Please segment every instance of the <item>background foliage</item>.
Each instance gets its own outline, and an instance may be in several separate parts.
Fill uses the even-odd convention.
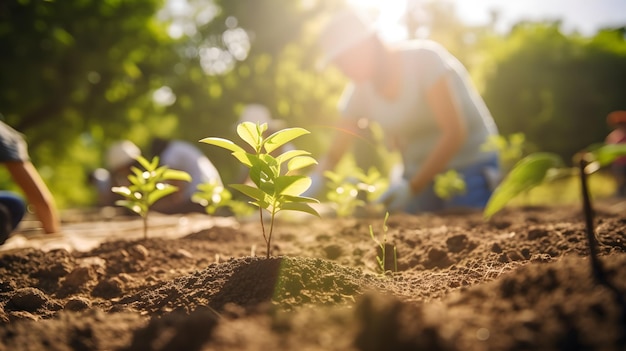
[[[319,54],[314,35],[321,22],[344,4],[340,1],[238,0],[135,1],[103,0],[50,1],[36,0],[11,0],[0,3],[0,110],[6,122],[26,135],[32,159],[62,207],[91,205],[93,196],[88,180],[89,171],[104,165],[104,153],[110,142],[128,137],[148,153],[152,136],[179,138],[197,144],[215,163],[227,182],[239,168],[227,154],[196,143],[210,134],[233,138],[239,114],[247,103],[265,104],[276,118],[284,119],[289,126],[300,126],[313,132],[296,145],[318,153],[323,152],[337,114],[335,107],[345,81],[334,69],[316,70]],[[604,120],[608,111],[626,108],[626,48],[624,28],[605,30],[590,38],[560,32],[559,23],[520,23],[507,34],[495,33],[493,24],[476,28],[463,24],[445,2],[434,1],[419,9],[422,17],[406,16],[411,37],[428,37],[442,42],[468,66],[503,134],[522,132],[536,149],[556,153],[566,159],[586,145],[603,140],[609,130]],[[0,188],[13,187],[5,173],[0,173]]]

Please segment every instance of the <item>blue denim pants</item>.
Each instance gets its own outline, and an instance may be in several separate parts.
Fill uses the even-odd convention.
[[[499,161],[497,155],[493,155],[490,159],[476,163],[461,169],[455,169],[466,183],[466,192],[446,200],[442,199],[435,194],[434,187],[434,182],[431,182],[427,188],[413,198],[406,207],[406,213],[433,212],[456,208],[475,209],[481,209],[485,207],[493,191],[494,185],[494,175],[500,174]]]
[[[16,194],[12,192],[6,191],[0,191],[0,205],[5,206],[9,213],[11,224],[11,229],[14,230],[22,219],[26,211],[26,206],[24,200]]]

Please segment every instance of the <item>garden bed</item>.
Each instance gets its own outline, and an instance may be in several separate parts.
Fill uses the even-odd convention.
[[[12,237],[0,253],[0,350],[439,350],[623,350],[626,337],[623,310],[612,291],[594,282],[591,275],[581,209],[564,206],[504,210],[486,223],[479,213],[458,213],[391,216],[388,221],[388,241],[397,247],[397,273],[379,274],[376,245],[370,238],[369,225],[379,237],[383,234],[383,218],[303,218],[280,221],[275,229],[271,259],[266,259],[259,222],[195,216],[154,216],[149,239],[143,239],[138,220],[113,215],[104,222],[96,216],[72,217],[67,235],[54,238],[26,234],[19,243]],[[596,234],[601,243],[600,254],[609,279],[622,293],[626,292],[626,219],[623,203],[606,203],[596,205]],[[79,234],[84,233],[88,245],[77,245]]]

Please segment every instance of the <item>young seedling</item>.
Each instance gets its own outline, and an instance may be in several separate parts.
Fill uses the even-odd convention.
[[[271,242],[276,214],[284,210],[297,211],[319,216],[316,210],[311,207],[309,203],[319,203],[316,199],[301,196],[311,185],[311,179],[307,176],[295,174],[299,170],[317,163],[310,153],[302,150],[290,150],[275,157],[270,154],[295,138],[310,133],[302,128],[289,128],[277,131],[265,138],[264,134],[268,128],[267,123],[257,124],[250,122],[243,122],[237,126],[237,133],[242,140],[252,148],[253,152],[248,152],[242,147],[227,139],[212,137],[202,139],[201,142],[220,147],[229,150],[238,161],[249,168],[249,175],[254,186],[245,184],[231,184],[230,186],[252,199],[251,204],[259,208],[259,214],[263,237],[265,241],[267,250],[267,258],[271,257]],[[270,215],[270,232],[266,233],[263,217],[263,210],[267,210]],[[284,164],[288,165],[284,175],[282,168]]]
[[[148,223],[148,215],[151,206],[158,200],[177,191],[177,187],[166,182],[171,181],[191,181],[190,175],[183,171],[169,169],[167,166],[158,167],[159,161],[159,157],[154,157],[150,162],[140,155],[137,159],[143,170],[136,167],[131,167],[132,174],[128,175],[128,179],[131,184],[127,186],[114,187],[110,190],[126,199],[116,201],[116,205],[125,207],[138,214],[143,218],[143,225],[144,239],[147,239]]]
[[[379,249],[379,253],[376,257],[377,262],[383,276],[387,271],[386,267],[387,251],[388,244],[387,243],[387,231],[388,233],[387,221],[389,216],[389,212],[386,212],[383,223],[383,229],[382,240],[379,240],[375,235],[373,229],[371,225],[369,226],[370,236],[371,238],[376,244]],[[394,270],[397,273],[397,251],[395,246],[393,246]]]
[[[192,200],[204,207],[205,207],[207,214],[213,215],[221,208],[229,208],[235,216],[243,216],[251,213],[252,207],[242,201],[234,200],[230,191],[224,187],[221,183],[216,180],[214,180],[207,183],[199,184],[197,188],[197,192],[192,196]]]
[[[611,164],[616,158],[626,155],[626,144],[610,144],[606,145],[594,145],[575,155],[574,159],[581,182],[581,191],[587,238],[592,274],[597,282],[610,288],[616,295],[622,306],[624,306],[624,299],[620,292],[607,280],[604,270],[598,256],[598,243],[594,232],[593,211],[587,183],[587,177],[602,167]],[[563,175],[572,175],[572,169],[560,169],[562,162],[558,156],[550,153],[536,153],[530,155],[518,162],[491,197],[484,212],[485,219],[489,218],[506,205],[508,201],[523,191],[529,190],[543,182],[555,179]],[[623,313],[626,317],[626,309]]]
[[[463,194],[466,192],[466,184],[463,178],[457,171],[453,170],[448,170],[447,172],[436,175],[434,181],[434,190],[436,195],[442,199],[447,200],[455,196]]]
[[[330,181],[327,183],[329,190],[326,195],[328,200],[335,205],[337,216],[342,217],[346,217],[354,214],[360,208],[364,207],[375,199],[372,194],[378,194],[388,186],[388,181],[383,178],[378,170],[372,167],[366,174],[360,167],[354,166],[343,172],[325,171],[324,176]]]
[[[483,212],[485,219],[489,219],[496,213],[506,206],[508,202],[521,193],[529,190],[546,181],[553,180],[563,175],[563,172],[559,170],[563,163],[559,156],[551,153],[545,153],[541,152],[528,155],[517,163],[506,176],[491,196]]]

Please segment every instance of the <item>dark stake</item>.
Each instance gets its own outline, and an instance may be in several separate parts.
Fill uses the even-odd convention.
[[[604,284],[606,283],[606,276],[598,256],[598,243],[594,231],[594,214],[588,189],[586,168],[589,164],[584,153],[580,158],[579,164],[580,168],[580,174],[582,194],[583,205],[586,227],[586,231],[590,257],[592,272],[595,278],[599,283]]]
[[[587,184],[587,167],[590,163],[586,157],[591,156],[588,154],[582,154],[579,161],[583,206],[585,218],[587,238],[589,249],[590,259],[593,276],[597,283],[609,289],[613,294],[616,302],[621,309],[621,313],[622,337],[618,340],[618,344],[623,345],[626,343],[626,300],[624,294],[613,284],[608,280],[598,255],[598,242],[595,234],[594,225],[593,210]]]

